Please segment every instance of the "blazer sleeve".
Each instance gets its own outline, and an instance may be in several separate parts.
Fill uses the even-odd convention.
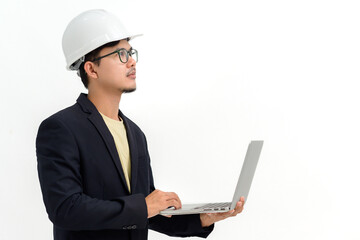
[[[90,230],[113,229],[127,229],[131,228],[146,229],[148,220],[147,218],[148,214],[144,194],[136,194],[128,196],[120,197],[110,200],[103,200],[94,198],[84,194],[81,173],[80,155],[77,144],[72,132],[58,118],[50,117],[42,122],[39,128],[36,140],[36,150],[38,165],[38,173],[45,206],[50,220],[57,226],[69,230]]]
[[[149,219],[149,228],[155,231],[165,234],[169,236],[180,237],[186,237],[195,236],[205,238],[212,232],[214,228],[214,224],[208,227],[201,227],[200,214],[194,214],[190,215],[175,215],[170,218],[159,215],[153,217]],[[151,166],[149,167],[150,171],[149,175],[150,177],[150,192],[154,191],[155,189]],[[150,158],[147,150],[148,158],[149,160]]]

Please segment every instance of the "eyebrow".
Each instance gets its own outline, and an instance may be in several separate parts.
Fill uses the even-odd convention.
[[[128,51],[134,50],[133,49],[131,46],[129,50],[125,49],[127,48],[121,47],[119,48],[118,48],[114,51],[117,51],[121,49],[124,49]]]

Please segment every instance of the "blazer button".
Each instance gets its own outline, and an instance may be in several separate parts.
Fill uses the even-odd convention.
[[[136,229],[137,227],[138,226],[134,225],[133,224],[132,229]]]
[[[129,228],[125,226],[121,228],[124,230],[127,230]]]

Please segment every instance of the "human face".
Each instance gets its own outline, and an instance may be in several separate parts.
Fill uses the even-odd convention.
[[[98,76],[98,84],[103,90],[108,91],[127,92],[131,92],[136,90],[136,63],[134,59],[130,55],[127,63],[123,63],[121,62],[117,53],[115,53],[101,59],[98,66],[96,65],[94,66]],[[116,46],[110,47],[105,48],[100,51],[99,56],[103,56],[121,48],[125,48],[128,52],[131,48],[131,46],[127,40],[121,40]]]

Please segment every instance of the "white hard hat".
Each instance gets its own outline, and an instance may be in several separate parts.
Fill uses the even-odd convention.
[[[62,40],[62,46],[66,61],[66,68],[69,70],[77,70],[85,58],[85,55],[103,45],[110,42],[129,38],[132,39],[135,37],[143,35],[141,34],[133,35],[129,33],[118,18],[114,15],[102,9],[96,9],[83,12],[72,20],[65,29]]]

